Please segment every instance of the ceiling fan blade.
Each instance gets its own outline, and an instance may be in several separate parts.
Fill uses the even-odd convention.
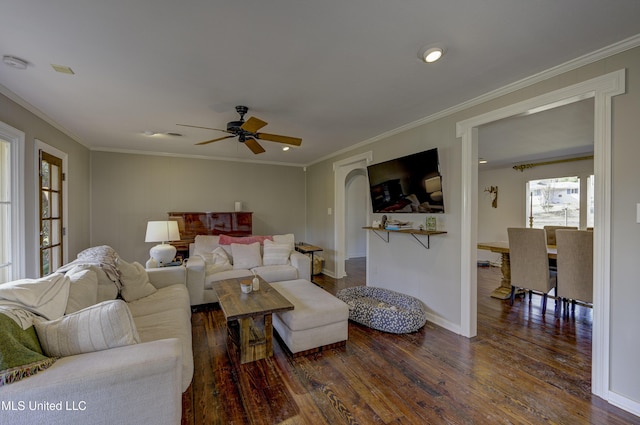
[[[259,119],[254,117],[251,117],[240,127],[244,130],[253,133],[257,132],[259,129],[267,125],[267,123]]]
[[[296,146],[300,146],[303,139],[299,138],[291,137],[273,134],[263,133],[257,133],[256,135],[258,139],[266,140],[276,142],[288,144]]]
[[[180,126],[196,128],[211,130],[219,131],[228,132],[227,130],[206,127],[191,125],[179,124],[175,124],[179,126]]]
[[[259,154],[265,152],[265,150],[255,139],[251,138],[247,138],[244,143],[254,154]]]
[[[230,136],[226,136],[210,140],[197,143],[195,144],[198,145],[203,145],[211,143],[218,141],[224,140],[226,139],[236,137],[233,135],[228,135]]]

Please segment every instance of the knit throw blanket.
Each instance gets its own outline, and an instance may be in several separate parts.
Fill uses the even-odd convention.
[[[56,361],[56,358],[49,358],[44,355],[40,346],[34,327],[32,326],[24,330],[12,319],[5,315],[0,313],[0,352],[0,387],[20,380],[33,375],[49,367]]]
[[[120,274],[117,264],[118,258],[117,252],[109,246],[104,245],[86,249],[77,255],[77,259],[59,268],[56,272],[60,273],[64,273],[70,270],[77,265],[92,265],[101,267],[105,272],[110,280],[116,283],[119,289],[121,289]]]

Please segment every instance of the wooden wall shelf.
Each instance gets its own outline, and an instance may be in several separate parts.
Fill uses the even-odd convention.
[[[370,227],[363,227],[363,229],[372,231],[385,242],[389,244],[390,233],[399,233],[410,234],[417,241],[426,249],[430,249],[430,235],[436,235],[445,234],[448,232],[442,231],[436,231],[413,229],[405,229],[395,230],[378,228]],[[427,236],[427,243],[426,245],[415,235],[420,235]],[[380,234],[384,232],[386,234],[386,238]]]

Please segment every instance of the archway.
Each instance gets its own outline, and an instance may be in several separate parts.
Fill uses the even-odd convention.
[[[360,169],[366,173],[366,166],[372,162],[372,151],[361,154],[333,163],[334,177],[334,203],[335,207],[334,216],[335,263],[334,276],[337,280],[345,276],[346,243],[345,239],[346,225],[345,221],[346,213],[346,204],[345,206],[347,177],[353,172]]]
[[[369,207],[367,195],[369,191],[367,173],[365,169],[360,168],[350,172],[346,177],[345,182],[345,260],[364,257],[366,256],[366,233],[361,229],[368,224],[368,217]]]

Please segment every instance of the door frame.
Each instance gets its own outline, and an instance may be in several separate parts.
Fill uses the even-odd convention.
[[[62,171],[65,176],[68,176],[68,154],[53,147],[38,139],[35,139],[34,162],[34,169],[36,174],[35,179],[35,205],[40,206],[40,178],[37,174],[40,167],[40,157],[39,153],[41,150],[59,158],[62,159]],[[68,200],[68,177],[62,181],[63,205],[63,229],[65,229],[62,239],[63,245],[62,260],[62,264],[68,263],[68,220],[69,213]],[[40,244],[39,233],[40,232],[36,231],[35,238],[35,245],[38,259],[35,267],[38,272],[41,269],[39,249]],[[40,220],[39,213],[35,213],[35,229],[40,229]]]
[[[598,77],[461,121],[456,124],[457,137],[462,139],[461,170],[462,189],[461,236],[461,329],[463,336],[474,337],[477,332],[477,225],[478,169],[477,160],[478,126],[520,114],[539,112],[588,98],[594,98],[594,173],[595,177],[594,275],[593,331],[592,342],[592,393],[604,399],[609,400],[610,298],[611,203],[611,173],[612,97],[624,93],[626,85],[626,70],[622,69]]]

